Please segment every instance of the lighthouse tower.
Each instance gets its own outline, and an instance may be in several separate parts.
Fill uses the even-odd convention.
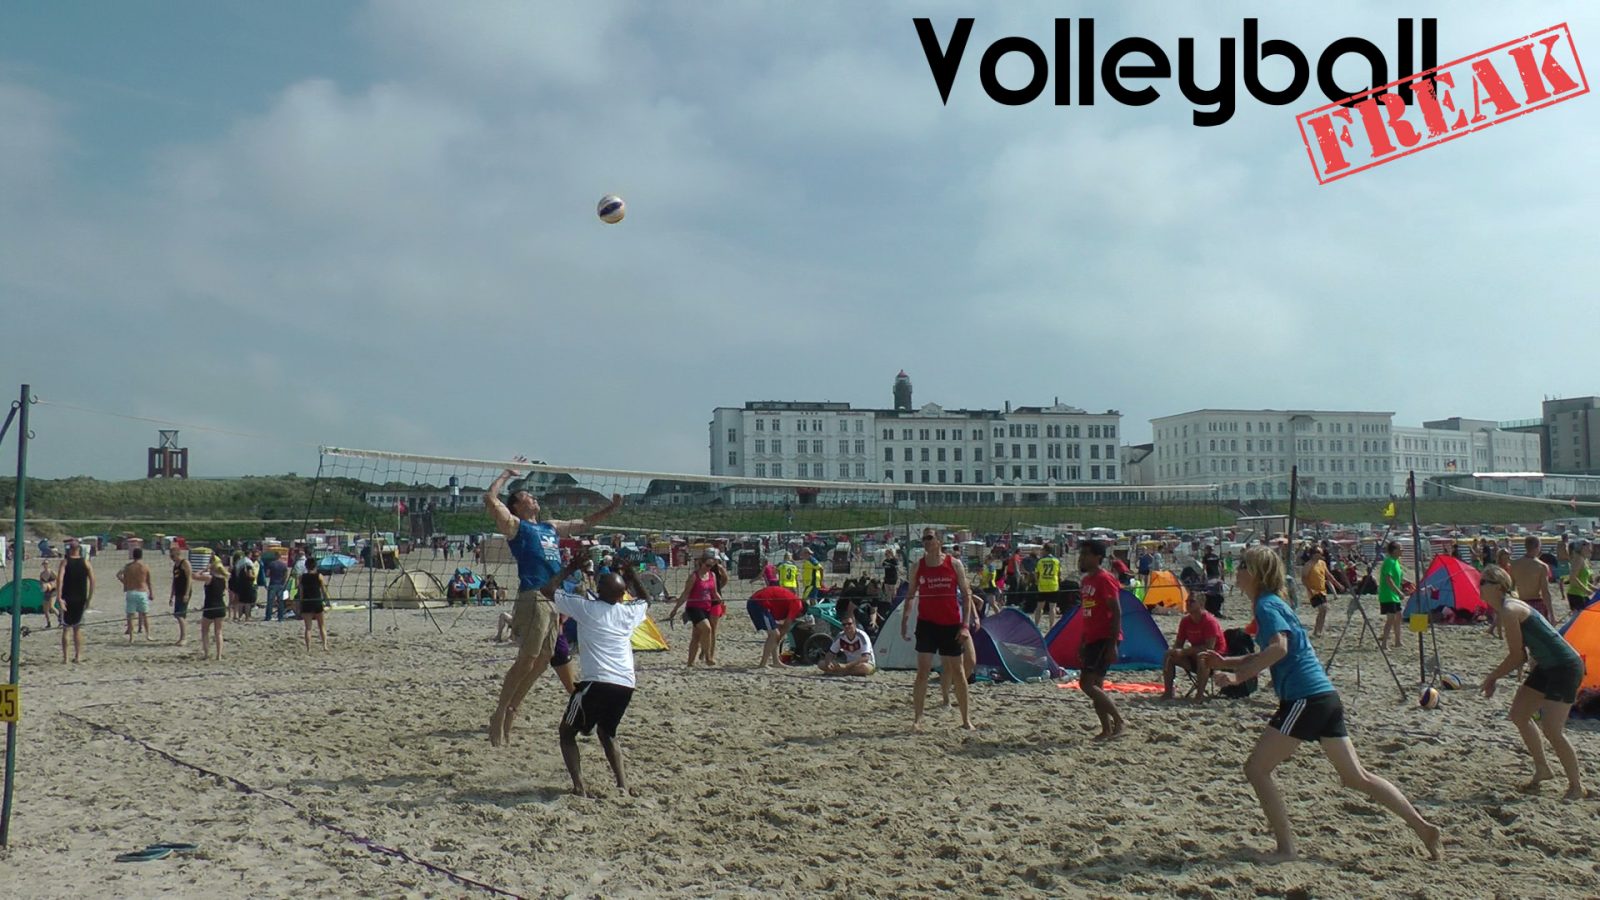
[[[897,411],[912,411],[912,384],[906,372],[902,369],[895,378],[893,386],[893,409]]]

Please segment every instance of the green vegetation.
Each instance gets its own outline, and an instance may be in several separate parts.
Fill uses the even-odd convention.
[[[157,533],[178,534],[200,541],[296,536],[306,515],[327,528],[401,530],[393,511],[367,506],[360,497],[364,491],[405,490],[404,483],[368,484],[351,479],[321,479],[312,498],[313,479],[292,474],[231,479],[102,481],[86,477],[28,481],[29,527],[47,536],[133,533],[148,537]],[[781,508],[663,507],[628,506],[607,524],[638,531],[768,532],[873,529],[927,522],[947,523],[988,534],[1028,525],[1050,526],[1068,522],[1119,529],[1205,529],[1232,525],[1239,513],[1218,505],[1183,503],[1108,506],[924,507],[909,510],[869,506],[814,507],[796,503],[790,513]],[[1469,498],[1419,501],[1418,520],[1423,525],[1531,524],[1572,514],[1567,507],[1551,504]],[[1382,523],[1381,502],[1302,502],[1297,512],[1303,522]],[[433,531],[458,534],[488,530],[492,526],[483,510],[475,504],[458,512],[434,514]],[[547,518],[578,517],[592,510],[585,508],[546,508]],[[14,497],[14,479],[0,479],[0,499]],[[1397,524],[1409,523],[1409,508],[1401,502]],[[1270,513],[1287,514],[1287,503],[1272,503]],[[0,512],[0,530],[11,522],[12,512]]]

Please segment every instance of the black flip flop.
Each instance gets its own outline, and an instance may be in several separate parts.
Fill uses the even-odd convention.
[[[150,845],[146,850],[163,849],[184,852],[198,850],[197,845],[191,843],[175,842],[161,842]]]

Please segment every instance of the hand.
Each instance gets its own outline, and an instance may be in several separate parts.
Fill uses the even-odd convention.
[[[1236,673],[1225,671],[1219,671],[1214,673],[1212,678],[1214,686],[1220,689],[1223,689],[1235,686],[1239,683]]]
[[[902,629],[901,635],[903,641],[909,641],[910,639],[909,635],[905,629]]]
[[[1221,668],[1224,657],[1214,650],[1204,650],[1199,655],[1199,659],[1205,662],[1209,668],[1217,669]]]
[[[1482,685],[1481,690],[1482,693],[1485,698],[1492,698],[1496,688],[1496,680],[1488,680]]]

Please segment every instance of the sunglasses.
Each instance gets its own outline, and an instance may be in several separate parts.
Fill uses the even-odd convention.
[[[925,535],[921,538],[924,542],[929,541],[935,541],[939,539],[936,536],[932,535]]]

